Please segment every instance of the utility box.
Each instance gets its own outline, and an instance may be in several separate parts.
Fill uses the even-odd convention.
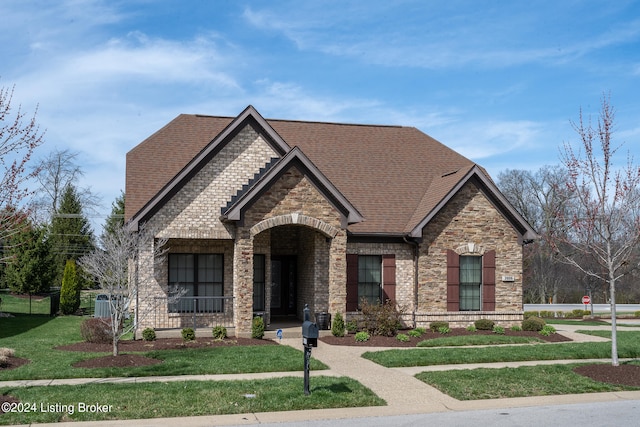
[[[94,317],[99,318],[111,318],[111,312],[110,305],[109,296],[105,294],[98,294],[96,297],[95,304]]]
[[[307,347],[317,347],[317,343],[319,336],[319,332],[317,324],[307,320],[303,322],[302,327],[303,346]]]

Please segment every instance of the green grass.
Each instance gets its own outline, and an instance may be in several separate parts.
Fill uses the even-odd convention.
[[[496,369],[484,368],[469,370],[458,370],[435,372],[425,372],[415,375],[418,379],[433,386],[444,393],[459,400],[497,399],[501,398],[574,394],[600,392],[609,392],[627,390],[638,390],[639,388],[598,382],[576,373],[571,370],[581,364],[536,366]]]
[[[356,381],[345,377],[311,377],[310,382],[310,397],[303,394],[303,378],[284,377],[275,379],[213,382],[201,381],[125,384],[95,384],[79,386],[55,386],[0,389],[0,394],[9,394],[17,398],[23,403],[35,403],[36,412],[27,414],[8,413],[0,416],[0,424],[47,423],[72,420],[79,421],[190,416],[249,413],[271,411],[285,411],[348,407],[360,407],[385,405],[384,401]],[[106,405],[108,411],[104,413],[89,412],[79,413],[81,403]],[[57,403],[73,409],[73,414],[41,411],[41,403],[46,408]],[[244,395],[256,395],[251,398]]]
[[[433,348],[390,350],[363,353],[363,357],[386,367],[396,367],[425,366],[447,364],[484,363],[512,361],[602,358],[611,358],[611,344],[607,342],[584,343],[548,344],[538,345],[486,347],[476,348]],[[620,358],[640,358],[640,332],[618,331],[618,354]],[[594,335],[606,337],[610,337],[610,331],[589,331]]]
[[[458,346],[489,345],[512,344],[525,344],[535,342],[545,342],[541,339],[533,337],[511,336],[495,334],[490,335],[478,335],[456,336],[436,338],[422,341],[417,344],[417,347],[435,347]]]
[[[29,359],[31,362],[18,368],[0,372],[0,380],[102,377],[119,377],[173,375],[220,374],[263,372],[302,371],[304,359],[302,352],[287,346],[246,346],[152,351],[139,354],[164,360],[162,364],[143,367],[86,369],[71,367],[75,363],[89,358],[107,355],[110,353],[90,353],[55,350],[58,346],[82,341],[79,330],[83,317],[69,316],[53,318],[41,316],[24,316],[12,318],[0,318],[0,347],[7,347],[15,349],[17,357]],[[327,369],[327,367],[316,359],[311,359],[311,370]]]
[[[609,322],[598,320],[592,320],[568,319],[544,319],[547,324],[571,325],[584,326],[610,326]]]
[[[30,300],[28,295],[21,297],[15,296],[1,291],[0,296],[2,303],[0,306],[0,311],[5,313],[20,314],[43,314],[48,315],[50,312],[50,298],[45,296],[45,298],[34,296]]]

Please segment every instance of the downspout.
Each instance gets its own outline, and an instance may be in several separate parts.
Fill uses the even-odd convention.
[[[405,242],[413,247],[413,253],[414,275],[413,293],[414,303],[414,309],[412,312],[412,320],[414,329],[417,327],[416,314],[418,307],[418,268],[419,248],[419,244],[408,236],[404,234],[403,239]]]

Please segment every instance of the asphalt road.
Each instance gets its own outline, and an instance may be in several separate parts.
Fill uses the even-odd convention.
[[[524,304],[524,311],[539,311],[543,310],[554,311],[561,311],[566,312],[571,311],[574,309],[585,309],[584,304]],[[640,310],[640,304],[616,304],[616,313],[632,313]],[[610,304],[593,304],[593,313],[611,313]],[[591,305],[587,305],[586,309],[591,310]]]
[[[469,411],[461,411],[399,416],[361,418],[339,419],[312,421],[258,424],[262,427],[385,427],[393,426],[406,427],[422,427],[427,426],[450,427],[480,426],[503,427],[529,427],[552,426],[609,427],[614,425],[623,426],[630,426],[639,425],[640,401],[636,400],[607,402],[515,408]],[[241,424],[245,426],[251,424]]]

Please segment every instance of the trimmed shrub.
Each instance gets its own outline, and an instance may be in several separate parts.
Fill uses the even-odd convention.
[[[435,321],[430,323],[429,328],[432,332],[438,332],[440,328],[445,327],[449,328],[449,323],[445,321]]]
[[[553,311],[544,310],[539,312],[539,316],[533,316],[531,317],[550,318],[554,318],[556,317],[556,313],[557,312]]]
[[[410,337],[406,334],[401,333],[396,336],[396,339],[401,342],[406,342],[410,341]]]
[[[195,332],[193,328],[183,328],[181,332],[183,340],[184,341],[194,341],[196,337],[195,336]]]
[[[388,300],[383,304],[371,304],[365,300],[362,300],[362,318],[364,329],[371,335],[377,335],[390,337],[395,335],[402,325],[400,320],[404,310],[398,308],[396,304]]]
[[[347,331],[351,334],[355,334],[356,333],[358,329],[358,325],[356,320],[350,320],[352,321],[348,321],[345,326]]]
[[[111,327],[111,319],[94,318],[90,318],[83,321],[80,328],[81,336],[86,342],[97,343],[108,343],[112,342],[113,338]]]
[[[539,332],[540,334],[544,336],[548,336],[556,333],[556,329],[551,325],[544,325],[542,329]]]
[[[466,331],[471,332],[475,332],[477,331],[477,327],[476,329],[475,325],[469,325],[468,327],[467,325]]]
[[[344,319],[341,314],[339,312],[335,314],[332,324],[331,331],[333,336],[338,337],[344,337],[345,333],[345,324]]]
[[[152,328],[145,328],[142,333],[142,337],[144,341],[155,341],[156,339],[156,334],[154,329]]]
[[[540,312],[536,311],[525,311],[524,314],[524,319],[526,319],[530,317],[540,317]]]
[[[497,325],[494,325],[492,329],[493,333],[503,335],[505,334],[505,328],[501,326]]]
[[[639,318],[640,318],[640,311],[636,311],[635,313],[634,311],[634,317]]]
[[[362,332],[357,332],[355,335],[355,341],[360,342],[365,342],[369,340],[370,338],[370,334],[365,331],[360,331]]]
[[[496,323],[492,320],[482,318],[484,319],[479,319],[474,322],[474,324],[477,330],[485,330],[492,331],[495,324]]]
[[[522,329],[525,331],[535,331],[537,332],[542,330],[546,323],[542,318],[536,317],[530,317],[532,318],[525,319],[522,323]]]
[[[76,268],[76,264],[74,260],[68,260],[65,265],[60,293],[60,309],[63,315],[74,314],[79,309],[80,303],[80,297],[81,285]]]
[[[252,322],[252,338],[257,339],[262,339],[264,336],[265,327],[263,318],[261,317],[254,317],[253,321]]]
[[[227,329],[223,326],[219,325],[212,327],[212,335],[214,339],[219,340],[223,340],[228,337],[227,333]]]

